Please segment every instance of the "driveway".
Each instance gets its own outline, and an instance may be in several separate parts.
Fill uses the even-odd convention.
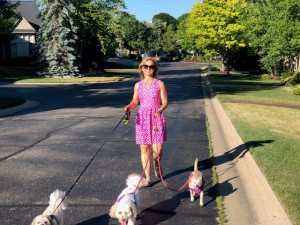
[[[40,103],[33,108],[29,109],[0,118],[0,225],[19,224],[29,224],[36,215],[41,214],[47,205],[50,193],[58,188],[67,192],[67,198],[68,208],[65,213],[65,224],[91,225],[96,224],[118,224],[116,220],[109,220],[108,210],[124,187],[127,175],[131,173],[142,173],[139,148],[135,143],[134,128],[134,121],[130,121],[129,126],[121,122],[124,113],[123,108],[131,99],[134,83],[139,79],[137,74],[135,79],[116,83],[71,85],[0,85],[0,93],[28,99]],[[204,174],[206,181],[204,205],[201,209],[197,202],[190,202],[188,191],[172,191],[164,186],[160,181],[153,179],[154,183],[153,187],[141,189],[142,205],[142,210],[138,218],[137,224],[149,225],[162,224],[216,224],[217,213],[214,192],[212,185],[212,176],[205,122],[206,120],[201,80],[199,73],[199,65],[173,62],[160,64],[160,77],[165,83],[167,88],[169,100],[169,106],[165,113],[167,120],[168,139],[164,146],[164,154],[161,162],[165,180],[171,188],[176,189],[184,184],[192,170],[195,157],[199,159],[199,168]],[[136,110],[132,114],[132,119],[135,115]]]

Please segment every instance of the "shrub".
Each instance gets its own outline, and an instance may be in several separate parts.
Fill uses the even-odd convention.
[[[299,84],[300,84],[300,72],[298,72],[294,73],[294,74],[290,76],[285,79],[284,80],[285,86],[293,86]]]
[[[296,95],[300,95],[300,85],[297,85],[293,87],[292,90],[292,94]]]
[[[269,80],[273,78],[270,74],[262,74],[261,77],[263,80]]]
[[[219,71],[220,69],[220,68],[215,66],[211,66],[210,70],[213,71]]]
[[[185,60],[189,60],[193,57],[190,55],[186,55],[185,58]]]

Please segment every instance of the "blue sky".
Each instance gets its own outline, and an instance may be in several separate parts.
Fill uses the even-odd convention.
[[[148,21],[152,20],[153,16],[160,13],[166,13],[172,16],[177,19],[180,16],[185,13],[189,13],[190,12],[192,7],[197,0],[151,0],[143,2],[143,0],[125,0],[125,3],[127,7],[126,11],[131,14],[136,16],[136,19],[142,22],[143,21],[150,22]]]

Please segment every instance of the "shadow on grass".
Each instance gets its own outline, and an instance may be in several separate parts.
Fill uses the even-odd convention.
[[[249,150],[249,148],[255,148],[269,144],[274,142],[274,140],[258,140],[256,141],[250,141],[240,145],[226,152],[222,155],[221,156],[213,157],[213,161],[215,166],[217,166],[226,163],[243,158],[245,155]]]

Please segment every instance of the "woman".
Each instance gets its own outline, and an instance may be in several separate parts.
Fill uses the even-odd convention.
[[[140,102],[140,106],[136,118],[136,144],[140,145],[141,153],[141,159],[142,165],[145,171],[145,175],[148,182],[147,186],[151,186],[150,167],[150,163],[147,161],[152,147],[153,151],[153,161],[155,176],[159,179],[159,167],[158,160],[161,160],[162,154],[162,145],[166,139],[166,123],[163,111],[168,107],[167,93],[163,81],[157,79],[158,68],[155,60],[151,58],[145,58],[139,65],[139,70],[141,81],[137,82],[134,87],[134,92],[132,100],[125,108],[125,111],[136,108]]]

